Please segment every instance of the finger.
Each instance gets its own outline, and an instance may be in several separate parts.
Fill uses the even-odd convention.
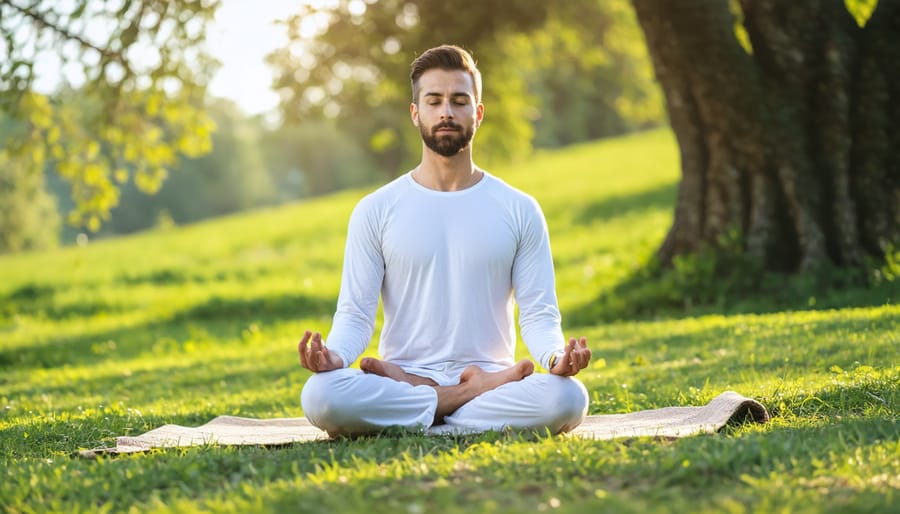
[[[301,365],[306,368],[309,368],[307,355],[308,349],[308,344],[311,334],[310,330],[305,332],[298,345],[298,351],[300,359]]]
[[[590,351],[587,347],[587,341],[586,337],[582,336],[578,341],[575,352],[572,352],[577,355],[576,359],[577,369],[579,370],[585,368],[590,358]]]
[[[583,351],[579,352],[579,356],[578,367],[579,370],[586,368],[590,359],[590,351],[583,348]]]
[[[586,354],[585,361],[585,366],[586,368],[592,358],[592,352],[589,348],[585,348],[585,356]]]
[[[331,370],[331,359],[329,351],[327,346],[323,346],[320,355],[320,364],[326,366]]]
[[[567,362],[569,362],[573,350],[575,345],[575,338],[570,338],[568,343],[569,344],[565,345],[563,359]]]
[[[580,368],[581,356],[581,349],[580,342],[574,338],[570,338],[572,349],[570,357],[570,361],[573,373],[577,372]]]
[[[328,361],[323,350],[316,353],[317,361],[318,366],[317,371],[327,371],[331,368],[328,365]]]
[[[321,340],[319,333],[313,333],[309,346],[309,355],[312,356],[312,354],[320,350],[322,345]]]
[[[317,371],[317,362],[316,355],[319,350],[318,337],[318,333],[313,333],[309,346],[307,354],[307,358],[310,365],[310,367],[313,371]]]
[[[313,336],[313,341],[314,345],[313,350],[313,354],[315,357],[315,367],[316,371],[321,371],[324,366],[325,361],[323,357],[322,353],[325,347],[324,343],[322,340],[321,333],[317,332]]]

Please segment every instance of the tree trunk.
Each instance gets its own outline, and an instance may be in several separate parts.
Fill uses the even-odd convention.
[[[859,27],[841,0],[741,0],[738,5],[727,1],[675,2],[667,0],[633,0],[659,80],[665,94],[671,124],[681,151],[682,176],[673,224],[658,253],[665,264],[677,256],[711,246],[734,245],[735,234],[742,250],[758,260],[765,268],[786,271],[806,270],[827,263],[846,265],[858,264],[865,255],[881,255],[887,245],[900,243],[900,170],[892,149],[900,148],[900,130],[893,130],[890,122],[900,118],[900,46],[894,43],[900,28],[900,0],[881,0],[863,29]],[[739,25],[747,32],[752,50],[745,50],[735,35]]]

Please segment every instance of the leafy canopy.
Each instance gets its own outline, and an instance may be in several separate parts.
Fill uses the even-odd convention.
[[[477,160],[491,164],[529,154],[533,141],[550,146],[606,136],[636,128],[616,120],[627,117],[642,123],[662,120],[661,102],[639,30],[627,0],[594,0],[582,2],[514,0],[487,0],[463,2],[430,2],[422,0],[334,0],[308,3],[286,22],[289,44],[268,57],[278,74],[275,85],[283,99],[281,110],[287,124],[301,124],[313,119],[330,119],[368,151],[382,170],[394,175],[414,163],[421,144],[405,113],[410,100],[409,65],[420,52],[443,43],[456,44],[471,50],[484,77],[484,99],[487,122],[479,129]],[[553,41],[564,35],[563,48],[555,48]]]
[[[70,184],[75,207],[68,217],[68,222],[96,231],[119,201],[119,185],[132,181],[144,192],[154,193],[180,156],[195,157],[210,151],[213,123],[202,110],[206,83],[215,64],[201,49],[206,27],[220,0],[81,0],[68,2],[0,0],[0,116],[11,122],[6,124],[0,159],[0,171],[12,162],[34,175],[51,168]],[[40,66],[58,68],[61,82],[51,94],[39,92],[37,85],[43,74]]]

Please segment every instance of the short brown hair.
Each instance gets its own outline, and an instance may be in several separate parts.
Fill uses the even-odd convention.
[[[430,49],[418,56],[412,63],[410,76],[414,103],[418,104],[419,89],[418,80],[425,72],[431,69],[458,70],[468,72],[473,80],[475,91],[475,101],[480,103],[482,86],[481,74],[476,65],[474,58],[464,49],[455,45],[442,45]]]

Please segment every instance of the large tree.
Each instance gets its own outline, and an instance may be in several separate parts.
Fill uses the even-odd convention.
[[[871,15],[857,11],[870,2],[835,0],[756,0],[708,1],[632,0],[666,99],[671,124],[681,150],[682,175],[673,224],[658,254],[667,263],[676,256],[723,244],[735,245],[770,270],[808,270],[824,264],[850,265],[861,262],[868,255],[879,255],[900,241],[900,162],[895,152],[900,148],[900,132],[894,125],[900,117],[900,0],[880,0]]]

